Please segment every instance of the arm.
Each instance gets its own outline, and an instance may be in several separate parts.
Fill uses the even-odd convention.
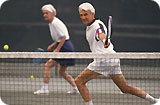
[[[107,42],[107,44],[105,44],[106,38],[106,34],[102,33],[101,32],[98,36],[98,37],[103,43],[105,48],[108,48],[110,44],[110,42]]]
[[[47,50],[50,51],[53,49],[51,48],[57,44],[56,40],[55,42],[54,42],[50,45],[49,45]]]
[[[57,47],[53,52],[59,52],[63,45],[66,39],[66,36],[65,36],[61,38],[60,42]]]

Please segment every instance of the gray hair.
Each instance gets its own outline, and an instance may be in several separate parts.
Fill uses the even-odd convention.
[[[55,13],[56,16],[56,10],[53,5],[49,4],[46,5],[44,5],[41,9],[43,10],[41,11],[46,10],[52,13]]]
[[[79,5],[79,10],[82,9],[86,11],[89,11],[87,10],[92,11],[90,12],[95,14],[95,10],[93,6],[89,3],[85,2],[87,3],[81,3],[83,4]]]

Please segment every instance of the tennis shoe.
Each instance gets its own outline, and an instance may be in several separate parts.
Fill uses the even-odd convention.
[[[155,99],[158,101],[154,104],[152,105],[160,105],[160,99]]]
[[[49,90],[47,89],[41,88],[41,89],[34,92],[35,95],[45,94],[48,95],[49,94]]]
[[[67,92],[67,94],[80,94],[78,90],[73,89],[73,90]]]

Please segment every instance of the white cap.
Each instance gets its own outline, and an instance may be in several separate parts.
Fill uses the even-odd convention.
[[[87,3],[82,3],[79,7],[79,9],[82,9],[86,11],[90,10],[91,12],[95,14],[95,10],[93,6],[89,3],[85,2]]]
[[[45,5],[40,9],[45,10],[46,10],[52,13],[55,13],[56,16],[56,10],[53,5],[49,4],[48,4],[46,5]]]

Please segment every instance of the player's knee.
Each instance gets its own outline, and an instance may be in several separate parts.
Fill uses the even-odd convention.
[[[51,63],[47,62],[46,62],[44,66],[47,68],[51,68],[52,67]]]
[[[75,79],[75,83],[77,87],[81,87],[82,83],[82,82],[78,77]]]
[[[49,64],[47,63],[44,64],[45,67],[49,67]]]

